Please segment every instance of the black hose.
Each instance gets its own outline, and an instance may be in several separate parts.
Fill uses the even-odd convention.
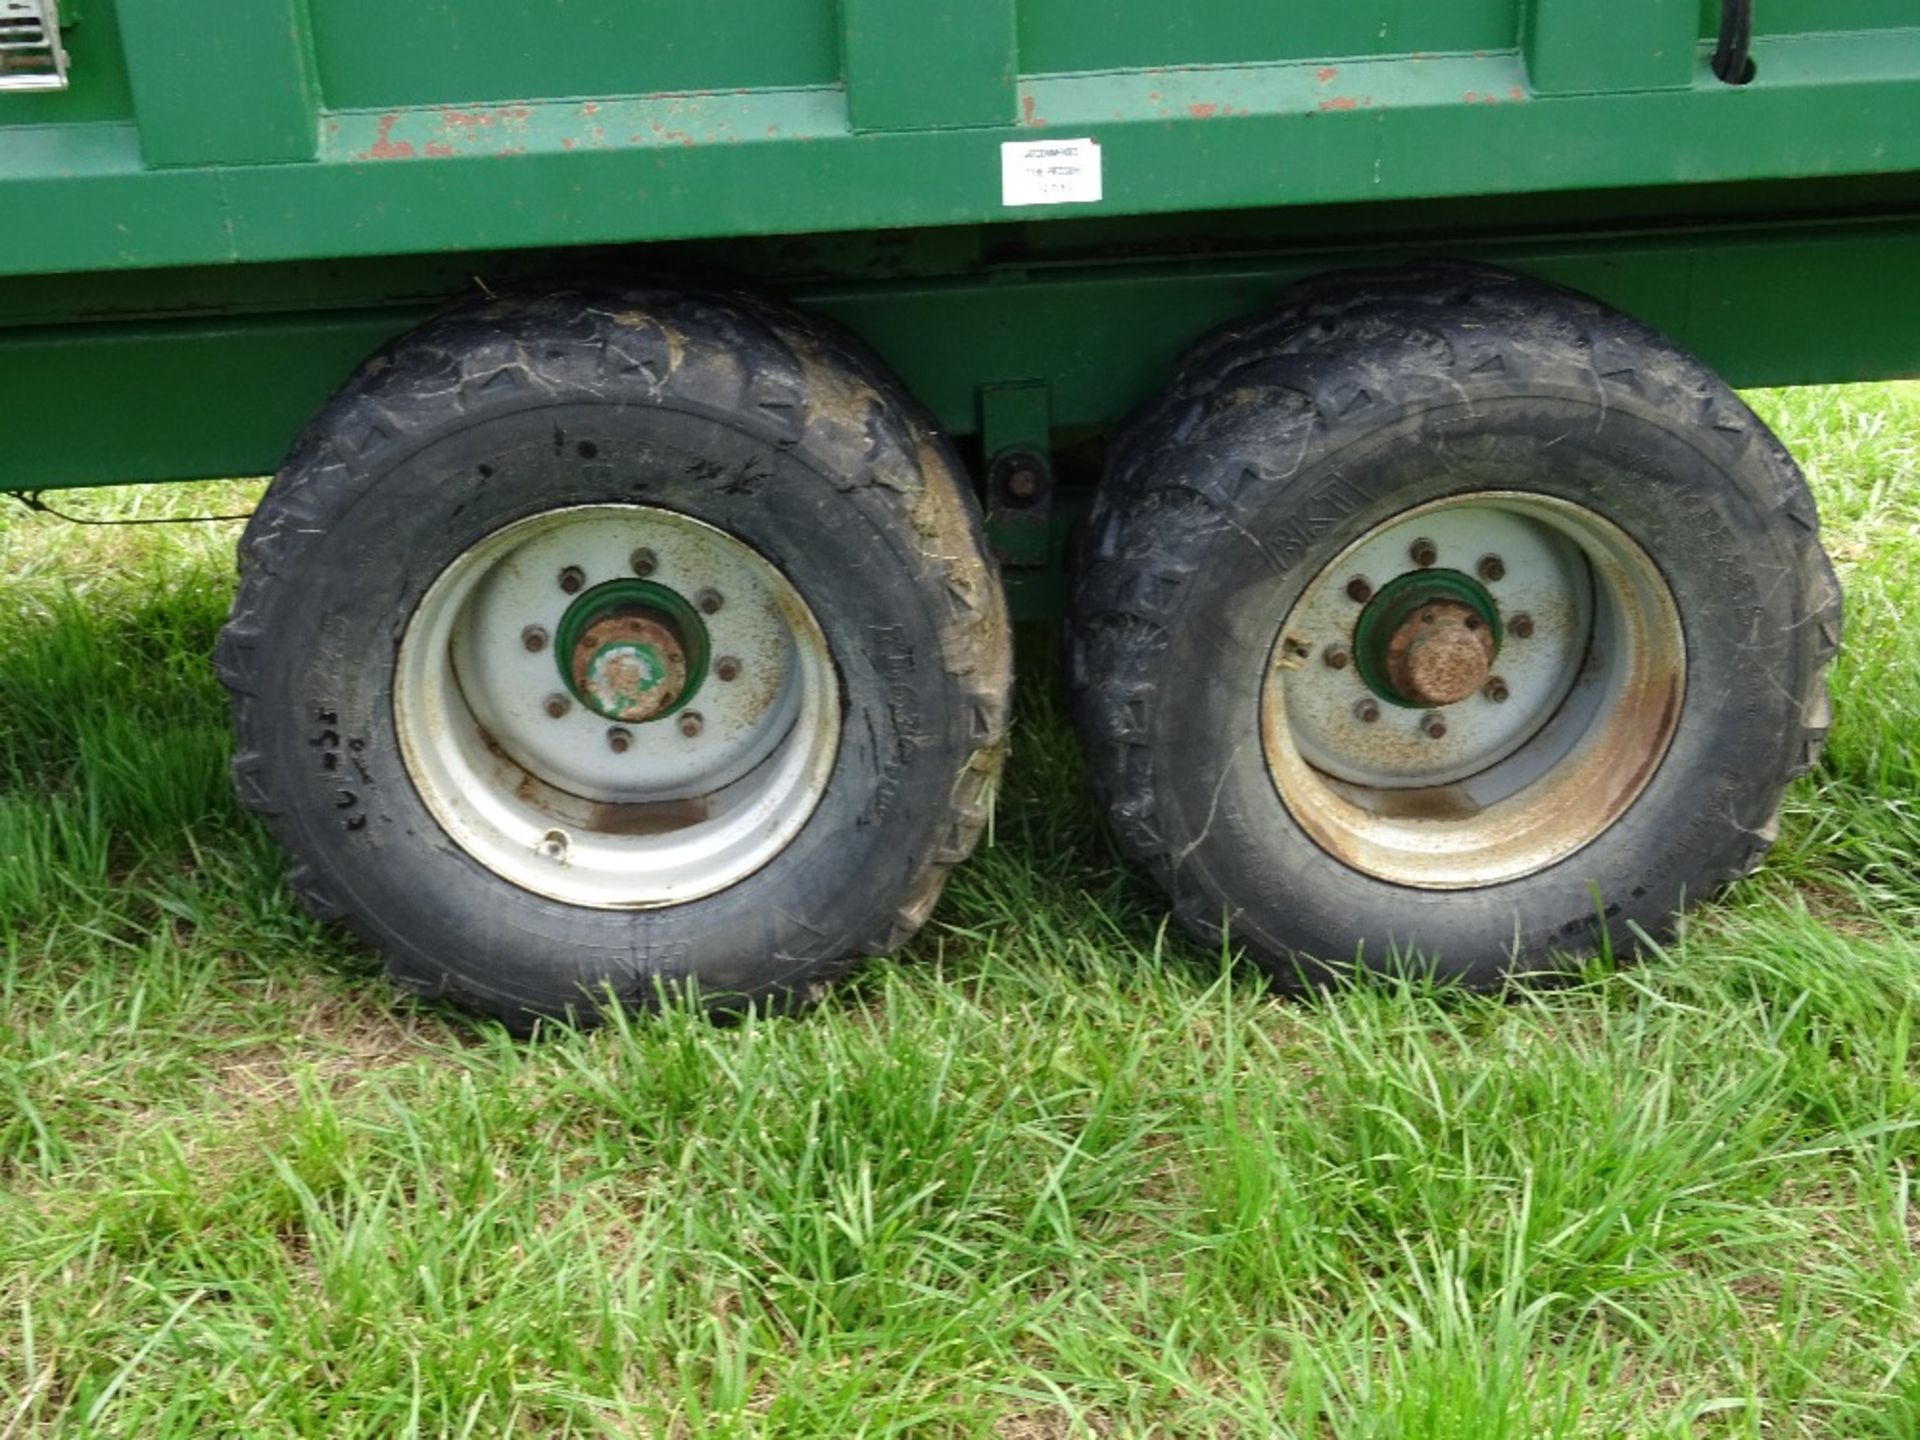
[[[1734,85],[1743,85],[1753,78],[1753,65],[1750,57],[1753,17],[1753,0],[1723,0],[1721,21],[1718,42],[1712,63],[1713,72],[1723,82]]]

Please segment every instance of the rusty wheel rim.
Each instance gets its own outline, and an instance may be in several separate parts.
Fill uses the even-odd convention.
[[[839,687],[826,639],[809,607],[778,567],[739,538],[687,516],[645,505],[595,505],[554,510],[504,527],[453,560],[431,584],[402,634],[392,706],[402,754],[419,797],[449,837],[494,875],[554,900],[599,908],[645,908],[686,902],[727,888],[763,867],[791,843],[824,795],[842,727]]]
[[[1280,627],[1269,654],[1259,714],[1263,756],[1279,797],[1297,823],[1335,860],[1381,880],[1424,889],[1469,889],[1535,874],[1589,845],[1617,822],[1649,783],[1672,742],[1684,696],[1687,654],[1672,590],[1646,551],[1607,518],[1572,502],[1521,492],[1483,492],[1426,504],[1382,524],[1352,544],[1310,581]]]

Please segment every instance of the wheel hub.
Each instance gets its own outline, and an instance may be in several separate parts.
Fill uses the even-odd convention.
[[[557,508],[496,530],[451,562],[423,597],[402,638],[394,688],[395,723],[407,765],[424,803],[453,840],[492,872],[528,890],[571,904],[635,909],[679,903],[719,891],[759,869],[793,840],[824,793],[840,734],[839,691],[827,642],[805,601],[777,567],[738,537],[677,512],[628,503]]]
[[[1382,588],[1362,614],[1354,630],[1360,675],[1379,698],[1407,708],[1428,708],[1455,704],[1478,693],[1491,675],[1500,644],[1499,610],[1491,595],[1476,582],[1460,572],[1423,570],[1398,576]]]
[[[575,600],[561,620],[556,655],[564,680],[577,700],[601,717],[628,723],[643,723],[669,716],[692,700],[706,674],[709,645],[706,629],[695,609],[674,590],[644,580],[617,580],[599,586]]]
[[[1456,703],[1476,693],[1490,676],[1495,647],[1489,630],[1470,609],[1455,602],[1440,602],[1396,630],[1387,648],[1386,668],[1396,690],[1417,703],[1439,707]]]
[[[1673,735],[1685,684],[1685,644],[1672,592],[1644,549],[1607,519],[1579,504],[1536,494],[1488,491],[1440,499],[1403,512],[1356,539],[1305,585],[1274,638],[1261,714],[1262,749],[1282,803],[1323,849],[1352,868],[1401,885],[1440,889],[1483,886],[1535,872],[1583,847],[1615,821],[1651,776]]]

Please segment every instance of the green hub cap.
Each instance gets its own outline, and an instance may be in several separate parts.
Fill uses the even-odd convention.
[[[670,715],[691,701],[706,675],[710,649],[706,627],[691,603],[673,590],[646,580],[622,579],[599,585],[573,601],[558,626],[554,654],[566,686],[579,702],[603,717],[625,723],[643,723]]]
[[[1400,575],[1382,587],[1362,613],[1355,628],[1353,652],[1359,674],[1374,694],[1392,705],[1424,710],[1456,703],[1478,692],[1488,679],[1503,637],[1497,605],[1484,586],[1468,576],[1453,570],[1421,570]]]

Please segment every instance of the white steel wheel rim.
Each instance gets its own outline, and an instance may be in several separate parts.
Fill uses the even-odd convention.
[[[1528,492],[1480,492],[1421,505],[1372,529],[1321,570],[1293,604],[1271,647],[1260,702],[1260,737],[1266,765],[1283,805],[1322,850],[1354,870],[1412,888],[1456,889],[1486,886],[1536,873],[1588,846],[1620,818],[1651,781],[1677,730],[1686,680],[1685,638],[1669,585],[1651,558],[1624,530],[1585,506]],[[1421,575],[1442,573],[1458,610],[1489,614],[1500,641],[1471,694],[1441,702],[1394,685],[1361,617],[1389,595],[1437,594]],[[1411,616],[1392,636],[1433,633]]]
[[[424,594],[400,641],[393,696],[394,721],[404,762],[423,803],[452,841],[487,870],[525,890],[572,905],[640,910],[681,903],[719,892],[761,869],[792,842],[822,799],[837,751],[842,718],[838,681],[824,633],[799,592],[768,559],[729,533],[677,512],[642,505],[608,504],[558,508],[490,534],[449,564]],[[599,693],[574,688],[557,647],[572,607],[643,572],[647,583],[685,598],[705,633],[709,662],[704,678],[670,712],[640,721],[593,711]]]

